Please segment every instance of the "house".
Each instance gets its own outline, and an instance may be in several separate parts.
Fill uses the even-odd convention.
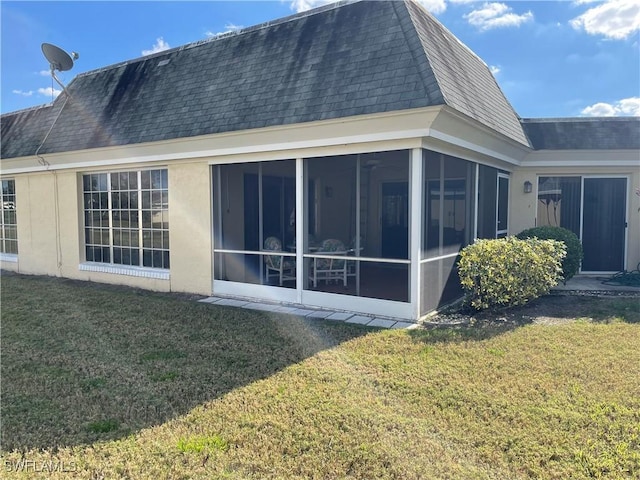
[[[640,188],[640,118],[519,119],[484,62],[418,4],[398,1],[341,2],[225,35],[78,75],[53,104],[2,115],[2,269],[142,287],[149,289],[252,298],[396,317],[414,321],[461,295],[455,265],[460,249],[477,238],[498,238],[538,224],[566,225],[581,237],[586,251],[582,271],[599,273],[633,269],[640,260],[640,218],[635,190]]]

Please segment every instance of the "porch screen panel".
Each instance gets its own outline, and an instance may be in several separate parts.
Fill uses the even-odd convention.
[[[423,170],[425,179],[424,186],[424,210],[425,218],[423,224],[423,256],[427,258],[439,256],[441,252],[441,243],[443,206],[442,206],[440,189],[442,178],[442,168],[441,155],[427,150],[424,155],[424,166]]]
[[[496,215],[497,187],[497,178],[498,170],[484,165],[479,165],[478,192],[478,230],[477,234],[478,238],[496,238],[496,231],[497,219]]]
[[[405,302],[409,302],[409,197],[409,151],[403,150],[350,155],[310,158],[304,160],[305,176],[305,210],[316,213],[314,218],[309,215],[309,232],[313,231],[315,235],[306,235],[304,250],[305,268],[303,283],[305,289],[323,292]]]
[[[444,175],[442,189],[443,208],[442,243],[442,255],[456,253],[470,243],[473,237],[472,229],[473,211],[474,206],[473,195],[475,171],[474,165],[470,162],[449,156],[443,157]]]
[[[221,165],[214,167],[214,279],[254,284],[267,284],[295,289],[295,160],[283,160],[279,161]]]
[[[498,175],[498,184],[497,207],[497,215],[496,236],[499,238],[504,238],[508,233],[509,196],[509,185],[510,181],[508,176],[502,175]]]
[[[475,164],[461,159],[431,151],[425,151],[423,157],[424,193],[422,255],[420,272],[421,278],[421,314],[426,314],[454,300],[463,294],[457,272],[457,262],[460,250],[473,241],[473,225],[475,206]],[[493,218],[495,222],[495,182],[497,177],[494,177],[494,187]],[[495,235],[495,223],[492,228]]]
[[[463,291],[459,279],[457,267],[458,256],[451,257],[422,262],[420,271],[422,288],[420,293],[421,295],[421,315],[425,315],[435,310],[452,302],[463,295]]]

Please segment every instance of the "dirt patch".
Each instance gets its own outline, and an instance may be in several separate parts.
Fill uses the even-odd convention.
[[[640,296],[636,294],[630,294],[622,292],[595,292],[566,292],[550,294],[532,301],[525,305],[506,310],[494,311],[472,312],[460,305],[442,312],[429,318],[423,323],[425,327],[454,326],[476,326],[480,327],[515,326],[533,323],[537,324],[554,325],[579,320],[587,320],[599,322],[608,322],[616,320],[620,320],[631,323],[640,323]]]

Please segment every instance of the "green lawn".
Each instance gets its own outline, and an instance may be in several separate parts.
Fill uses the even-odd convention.
[[[640,303],[638,298],[549,298],[509,314],[508,319],[484,320],[472,328],[390,331],[201,304],[188,297],[42,277],[2,275],[1,437],[3,478],[163,479],[222,478],[397,478],[401,479],[640,478]],[[545,324],[535,324],[536,304],[544,312]]]

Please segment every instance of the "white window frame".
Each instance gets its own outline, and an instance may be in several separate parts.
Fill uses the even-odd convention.
[[[84,195],[91,192],[84,189],[84,177],[94,175],[106,175],[107,186],[106,191],[108,204],[106,209],[102,208],[98,209],[108,212],[109,254],[109,263],[86,259],[86,236],[84,236],[84,262],[78,267],[82,271],[90,271],[151,278],[164,279],[169,279],[169,267],[162,267],[144,266],[144,250],[166,252],[170,255],[170,248],[144,247],[144,230],[150,230],[142,227],[143,205],[143,192],[168,191],[168,180],[166,187],[142,189],[142,173],[156,171],[165,172],[168,179],[168,171],[166,167],[155,167],[153,168],[128,170],[128,169],[82,173],[80,181],[82,193],[83,235],[88,228],[96,228],[92,225],[86,225],[86,214],[87,210]],[[114,245],[114,229],[119,229],[113,225],[113,213],[120,210],[138,213],[138,227],[130,230],[137,230],[138,240],[137,247],[128,246],[124,248],[136,248],[139,252],[139,264],[130,265],[125,263],[114,263],[114,247],[118,249],[118,245]],[[137,186],[135,190],[127,189],[127,191],[138,191],[138,204],[136,209],[114,209],[112,203],[112,193],[124,191],[120,189],[113,189],[111,175],[124,173],[135,173],[137,177]],[[160,228],[160,232],[168,234],[169,228]],[[169,210],[167,202],[166,210]],[[160,211],[165,210],[160,207]],[[98,246],[98,244],[88,244]]]
[[[0,228],[2,232],[2,235],[0,247],[0,259],[4,261],[15,262],[17,261],[18,250],[17,227],[17,214],[16,212],[17,196],[15,189],[15,178],[1,178],[2,182],[13,182],[13,196],[14,198],[12,208],[8,208],[7,210],[12,210],[16,215],[15,223],[5,223],[4,215],[5,207],[5,203],[10,201],[6,200],[4,191],[0,187],[0,200],[2,207],[2,215],[0,218]],[[11,226],[16,228],[16,237],[15,241],[16,245],[16,252],[7,252],[7,246],[6,248],[7,241],[13,242],[13,239],[7,240],[6,235],[6,226]]]

